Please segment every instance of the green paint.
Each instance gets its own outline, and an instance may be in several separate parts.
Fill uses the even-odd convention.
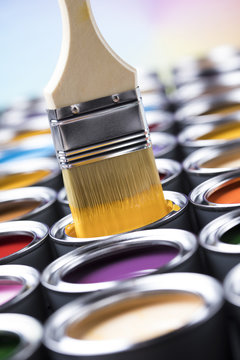
[[[10,356],[14,354],[18,347],[20,343],[20,340],[18,336],[17,335],[5,332],[0,332],[0,360],[7,360]]]
[[[240,224],[235,226],[223,234],[220,240],[221,242],[234,245],[239,245],[240,243]]]

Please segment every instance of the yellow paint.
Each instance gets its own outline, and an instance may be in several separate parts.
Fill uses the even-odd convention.
[[[67,331],[67,335],[75,339],[92,341],[121,340],[132,344],[161,336],[176,330],[186,325],[192,320],[199,310],[203,309],[204,305],[203,299],[199,296],[194,294],[181,292],[169,293],[153,295],[149,295],[136,299],[129,299],[97,311],[81,321],[77,321],[68,327]]]
[[[231,122],[229,123],[217,126],[213,131],[208,132],[208,133],[197,138],[196,140],[231,140],[235,139],[240,138],[240,122]]]
[[[0,190],[6,190],[23,187],[30,186],[38,182],[50,174],[50,170],[37,170],[35,171],[22,173],[10,174],[2,176],[0,176]]]
[[[49,134],[51,133],[50,129],[43,129],[45,130],[28,131],[21,132],[19,133],[11,139],[11,142],[14,142],[23,140],[29,137],[41,135],[45,134]]]
[[[236,111],[240,111],[240,104],[222,104],[222,105],[218,107],[211,110],[205,112],[200,115],[208,115],[217,114],[226,115]]]
[[[227,168],[229,169],[240,168],[240,154],[239,152],[235,153],[230,152],[230,153],[219,156],[201,164],[200,168]]]
[[[76,234],[78,238],[96,237],[112,235],[133,230],[154,222],[165,216],[171,211],[164,197],[154,157],[151,148],[96,162],[67,169],[63,169],[63,176],[68,199],[73,218],[75,224]]]

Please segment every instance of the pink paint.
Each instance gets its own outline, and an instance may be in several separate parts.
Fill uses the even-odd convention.
[[[3,305],[15,297],[20,293],[23,288],[23,284],[19,281],[7,279],[0,279],[0,306]]]

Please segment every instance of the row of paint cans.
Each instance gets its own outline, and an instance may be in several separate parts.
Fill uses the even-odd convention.
[[[192,205],[196,215],[195,217],[197,221],[198,225],[200,229],[206,225],[212,220],[230,211],[235,209],[240,206],[240,171],[239,170],[231,172],[228,172],[212,178],[202,183],[193,189],[189,196]]]
[[[215,95],[223,93],[230,90],[233,90],[240,87],[240,71],[233,71],[233,72],[218,74],[219,75],[206,76],[198,79],[188,84],[183,85],[176,90],[172,95],[172,100],[176,107],[180,107],[186,104],[192,100],[200,99],[207,95]]]
[[[37,360],[48,359],[46,352],[42,345],[43,331],[42,326],[39,321],[32,317],[26,315],[14,313],[5,313],[0,315],[0,354],[2,360],[16,360],[20,359],[29,360]]]
[[[189,57],[181,60],[174,66],[173,71],[173,80],[176,87],[178,88],[185,84],[189,84],[197,80],[205,79],[203,78],[207,77],[214,76],[239,70],[240,68],[240,56],[239,49],[232,46],[221,46],[212,49],[209,53],[202,57],[198,58]]]
[[[217,359],[221,360],[232,359],[223,311],[223,292],[219,283],[214,279],[203,274],[180,273],[155,275],[126,281],[113,288],[103,290],[85,297],[81,297],[59,309],[48,319],[45,327],[44,342],[50,353],[52,359],[116,359],[154,359],[165,358],[171,360],[176,359],[176,354],[182,359],[190,360],[211,359]]]
[[[33,267],[22,265],[0,265],[0,313],[18,313],[32,316],[43,322],[46,320],[47,312],[43,299],[43,295],[40,282],[40,273]]]
[[[41,271],[53,260],[53,256],[48,235],[49,234],[49,230],[48,226],[42,223],[34,221],[20,220],[22,221],[13,221],[0,223],[0,265],[9,264],[19,264],[32,266]]]
[[[50,230],[50,237],[57,255],[60,256],[78,247],[97,241],[102,241],[111,238],[111,236],[104,237],[90,238],[76,238],[75,231],[72,216],[70,213],[68,202],[64,194],[64,189],[61,193],[62,197],[61,203],[64,213],[68,213],[70,215],[67,215],[58,221]],[[140,229],[135,229],[135,231],[140,230],[152,229],[167,228],[171,228],[187,230],[192,230],[191,214],[189,213],[188,202],[188,197],[183,194],[171,191],[164,191],[164,196],[173,210],[170,213],[161,219],[144,227]]]
[[[181,132],[179,133],[178,138],[179,144],[183,153],[185,157],[192,153],[192,152],[201,148],[210,147],[227,144],[230,145],[236,143],[240,144],[240,112],[234,116],[218,120],[218,123],[214,123],[201,125],[195,125],[187,127]]]
[[[183,230],[175,229],[160,229],[156,230],[148,230],[113,236],[109,240],[97,241],[87,246],[80,247],[60,257],[49,265],[43,272],[42,277],[42,284],[46,291],[50,303],[50,307],[54,310],[81,295],[84,295],[108,288],[118,287],[121,282],[127,279],[165,272],[180,271],[201,272],[201,267],[198,254],[198,245],[196,237],[191,233]]]

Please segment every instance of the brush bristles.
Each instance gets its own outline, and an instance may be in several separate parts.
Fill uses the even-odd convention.
[[[131,153],[84,165],[63,170],[63,175],[64,181],[76,231],[77,237],[94,237],[111,235],[139,228],[155,221],[168,214],[169,210],[164,197],[152,150],[152,148],[136,151]]]

